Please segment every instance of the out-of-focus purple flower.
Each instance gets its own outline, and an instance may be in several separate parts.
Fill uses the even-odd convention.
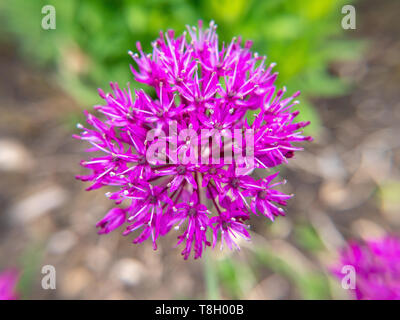
[[[179,230],[184,225],[184,231],[182,235],[178,236],[178,245],[185,241],[186,244],[182,254],[186,260],[190,254],[193,247],[195,253],[193,257],[197,258],[201,257],[202,253],[206,246],[210,245],[207,239],[206,234],[207,228],[211,226],[209,216],[210,212],[205,205],[199,203],[197,193],[194,191],[190,197],[186,193],[182,195],[182,200],[184,201],[172,207],[171,213],[170,215],[166,214],[165,217],[166,218],[165,223],[170,226],[175,225],[175,230]]]
[[[293,195],[287,195],[273,188],[281,184],[285,184],[286,180],[272,184],[271,183],[274,178],[278,176],[279,172],[269,176],[256,182],[252,190],[249,194],[253,196],[251,200],[251,208],[254,213],[259,212],[261,213],[273,221],[274,221],[275,217],[281,215],[285,214],[284,210],[280,207],[277,206],[277,204],[284,206],[286,205],[286,200],[290,199]]]
[[[16,287],[19,277],[19,272],[13,269],[9,269],[0,273],[0,300],[14,300],[18,299],[18,295],[16,291]]]
[[[153,97],[142,90],[123,89],[111,82],[112,93],[98,92],[105,103],[94,108],[103,115],[103,121],[86,112],[88,128],[78,124],[82,132],[74,137],[90,144],[89,152],[101,152],[80,164],[92,172],[76,178],[93,183],[86,190],[92,190],[107,186],[113,187],[115,191],[106,193],[107,197],[122,207],[110,211],[97,225],[100,229],[99,233],[107,233],[123,224],[127,225],[123,235],[140,232],[133,242],[139,243],[151,237],[154,250],[158,238],[173,230],[178,230],[178,244],[184,243],[185,247],[182,253],[186,260],[192,251],[197,259],[211,243],[207,238],[212,236],[215,246],[219,233],[229,248],[236,247],[235,237],[240,236],[249,240],[249,234],[244,223],[253,214],[262,214],[272,220],[278,215],[285,215],[282,208],[291,197],[273,189],[280,183],[272,183],[277,173],[261,179],[251,176],[254,170],[268,169],[287,162],[299,148],[294,143],[312,139],[303,135],[301,130],[308,122],[294,122],[298,112],[290,109],[297,104],[298,92],[284,99],[285,89],[278,89],[274,83],[278,74],[272,71],[274,64],[266,65],[266,58],[251,51],[252,42],[236,38],[227,44],[220,44],[216,32],[216,26],[212,21],[206,30],[199,21],[199,27],[188,27],[187,33],[177,37],[171,29],[152,43],[152,53],[144,54],[141,45],[137,43],[138,54],[129,53],[139,68],[132,68],[135,80],[151,87],[154,93]],[[254,121],[248,121],[248,117],[255,117]]]
[[[387,236],[382,238],[360,242],[361,241],[352,241],[348,243],[347,247],[341,250],[340,255],[340,262],[332,268],[332,272],[338,279],[342,280],[345,275],[342,271],[343,266],[350,266],[354,268],[355,274],[355,289],[350,289],[355,298],[361,300],[400,300],[400,238],[393,236]]]
[[[234,247],[239,248],[237,243],[238,237],[240,237],[248,241],[250,240],[250,236],[247,230],[247,226],[241,221],[249,219],[247,215],[243,215],[243,213],[234,201],[232,201],[226,196],[222,201],[221,206],[226,210],[219,212],[219,216],[215,216],[210,219],[213,225],[213,249],[216,245],[219,232],[221,236],[221,251],[224,244],[224,241],[230,250]]]

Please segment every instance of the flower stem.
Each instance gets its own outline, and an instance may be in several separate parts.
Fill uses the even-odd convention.
[[[215,300],[220,299],[220,294],[218,286],[218,277],[213,259],[209,252],[205,252],[204,257],[204,277],[206,288],[206,299],[210,300]]]

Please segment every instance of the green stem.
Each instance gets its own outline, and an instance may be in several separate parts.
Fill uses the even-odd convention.
[[[211,300],[215,300],[220,299],[220,295],[218,285],[218,277],[216,267],[214,263],[213,257],[211,256],[209,252],[205,252],[204,255],[203,259],[204,263],[204,275],[206,287],[206,295],[207,299]]]

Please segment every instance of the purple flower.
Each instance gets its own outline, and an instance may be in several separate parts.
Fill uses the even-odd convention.
[[[274,83],[278,74],[272,71],[274,64],[265,66],[266,59],[251,51],[252,42],[236,38],[227,44],[220,45],[214,22],[206,30],[199,21],[199,28],[187,27],[189,32],[177,37],[171,29],[152,43],[152,53],[146,54],[137,42],[138,54],[130,53],[138,68],[131,67],[135,80],[152,87],[153,95],[141,90],[121,89],[116,83],[111,83],[112,93],[98,92],[105,103],[94,107],[102,116],[101,120],[86,112],[88,128],[78,124],[82,132],[74,137],[90,144],[89,152],[96,152],[95,156],[80,163],[91,172],[76,178],[92,182],[87,191],[107,186],[114,188],[105,195],[122,207],[110,211],[97,225],[100,229],[99,233],[107,233],[125,224],[124,235],[137,234],[134,243],[139,243],[151,237],[155,250],[158,238],[170,232],[178,232],[178,243],[185,246],[182,254],[186,260],[192,251],[197,259],[212,242],[207,239],[212,237],[215,246],[219,233],[229,248],[235,247],[237,235],[249,239],[248,227],[244,223],[251,215],[260,213],[272,220],[279,215],[285,215],[282,207],[290,197],[274,189],[279,183],[272,183],[277,174],[257,180],[254,171],[272,168],[288,161],[300,148],[294,144],[311,138],[302,135],[301,129],[309,123],[295,121],[298,112],[290,109],[299,102],[295,100],[299,93],[284,99],[285,89],[278,90]],[[251,114],[255,114],[255,121],[247,121]]]
[[[108,233],[112,231],[120,226],[125,223],[126,219],[126,213],[124,209],[118,208],[113,208],[107,213],[105,217],[96,224],[96,228],[97,227],[101,229],[97,232],[100,234],[104,234]]]
[[[356,299],[363,300],[400,300],[400,238],[393,236],[385,236],[387,237],[361,242],[352,241],[348,243],[347,247],[341,250],[340,255],[340,261],[332,270],[333,274],[341,281],[345,275],[342,271],[343,266],[351,266],[355,272],[355,289],[351,289],[352,293]]]
[[[19,278],[19,274],[16,270],[12,269],[11,269],[1,272],[0,275],[0,300],[14,300],[18,299],[18,296],[15,289]]]

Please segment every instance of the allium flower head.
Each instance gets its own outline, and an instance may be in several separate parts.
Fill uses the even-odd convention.
[[[400,238],[392,236],[387,236],[380,239],[361,242],[351,241],[340,253],[340,262],[332,269],[333,273],[338,279],[342,280],[345,275],[342,272],[343,266],[353,266],[355,273],[355,289],[351,290],[355,298],[361,300],[400,300]]]
[[[16,289],[17,282],[19,278],[19,274],[16,270],[12,269],[11,269],[3,271],[0,275],[0,300],[14,300],[18,299],[18,296],[15,289]]]
[[[110,185],[114,189],[105,194],[120,207],[112,209],[97,225],[100,229],[99,233],[107,233],[125,224],[124,235],[137,233],[134,243],[139,243],[151,237],[155,250],[157,239],[171,231],[178,232],[178,244],[184,243],[182,254],[186,260],[193,249],[195,258],[201,257],[207,246],[215,246],[219,235],[229,248],[238,247],[235,240],[239,237],[250,239],[245,222],[253,214],[262,214],[272,220],[279,215],[284,215],[283,207],[290,196],[273,189],[282,182],[272,182],[278,173],[257,180],[251,174],[256,170],[268,170],[288,161],[300,148],[293,143],[310,139],[299,130],[309,123],[293,121],[299,112],[290,110],[297,102],[298,91],[292,96],[284,98],[285,89],[277,89],[274,84],[277,74],[272,71],[274,64],[266,65],[266,57],[251,52],[252,42],[235,38],[227,44],[219,42],[214,22],[205,30],[200,21],[198,27],[188,27],[188,32],[176,37],[171,29],[152,43],[153,51],[149,55],[143,52],[141,45],[137,43],[138,54],[129,52],[138,68],[131,67],[135,80],[150,87],[149,93],[142,90],[121,89],[116,83],[111,83],[111,93],[98,92],[105,102],[93,108],[103,114],[104,121],[86,112],[88,127],[78,124],[82,132],[77,138],[88,142],[92,146],[88,151],[102,153],[80,163],[92,173],[77,178],[92,182],[87,191]]]

